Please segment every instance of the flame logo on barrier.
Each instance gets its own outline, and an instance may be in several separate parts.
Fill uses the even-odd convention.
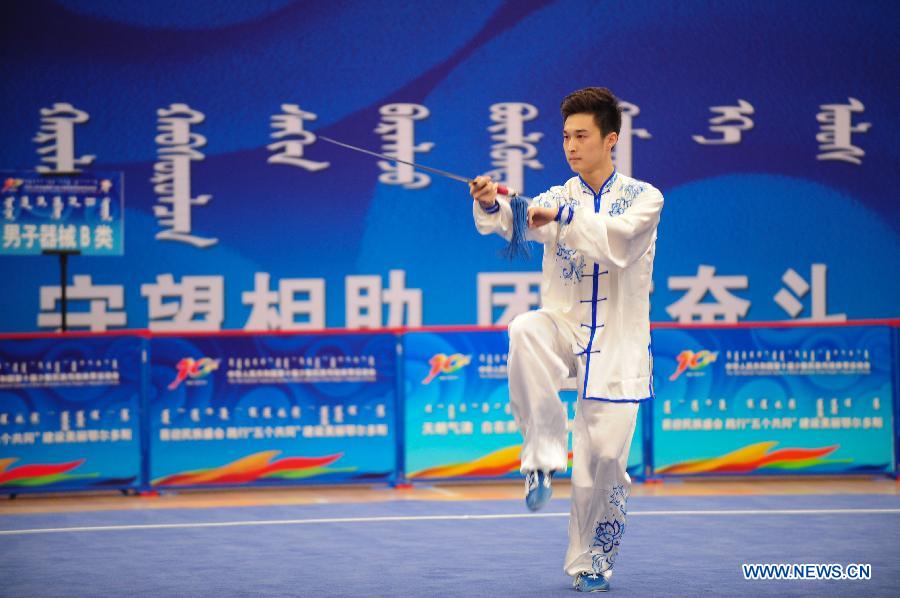
[[[433,356],[429,361],[431,368],[429,374],[422,382],[423,385],[427,385],[437,376],[443,374],[449,374],[460,370],[471,362],[471,357],[458,353],[450,355],[440,353]]]
[[[22,185],[23,181],[22,179],[6,178],[3,184],[2,191],[4,193],[8,191],[15,191],[18,187]]]
[[[688,350],[684,350],[676,357],[678,364],[674,373],[670,376],[669,380],[673,381],[680,377],[682,373],[688,370],[694,371],[701,370],[717,360],[718,352],[713,352],[706,350],[695,352]]]
[[[219,360],[204,357],[198,360],[191,358],[184,358],[180,360],[176,366],[177,374],[175,379],[169,384],[168,389],[173,390],[177,388],[180,384],[188,378],[194,379],[203,378],[219,368]]]

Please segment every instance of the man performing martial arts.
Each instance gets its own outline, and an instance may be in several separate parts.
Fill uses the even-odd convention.
[[[550,498],[552,473],[567,471],[567,411],[557,395],[565,379],[575,374],[579,386],[573,433],[572,499],[565,569],[579,591],[606,591],[625,528],[627,500],[631,484],[626,468],[640,402],[653,397],[649,320],[649,301],[657,228],[663,203],[661,192],[651,185],[615,171],[611,154],[621,126],[621,109],[609,89],[592,87],[573,92],[563,100],[561,109],[564,120],[563,143],[566,159],[576,176],[536,197],[527,208],[528,239],[543,243],[541,308],[518,316],[509,324],[509,389],[512,411],[523,436],[521,471],[526,477],[526,504],[532,511],[542,508]],[[514,226],[514,211],[489,177],[477,177],[470,185],[476,227],[481,234],[497,233],[510,241]]]

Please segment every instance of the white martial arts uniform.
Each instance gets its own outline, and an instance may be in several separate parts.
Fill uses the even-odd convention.
[[[625,470],[640,402],[653,397],[649,320],[649,300],[657,227],[663,202],[662,194],[652,185],[614,172],[596,194],[578,175],[536,197],[532,204],[558,209],[557,221],[527,232],[529,239],[544,243],[540,309],[520,315],[510,323],[509,380],[511,408],[523,436],[521,471],[566,471],[568,461],[566,411],[557,394],[564,380],[574,374],[579,384],[573,435],[572,501],[565,569],[569,575],[592,571],[610,577],[626,522],[626,503],[632,481]],[[497,233],[509,240],[512,230],[512,212],[508,201],[501,197],[489,211],[473,201],[473,212],[477,229],[482,234]]]

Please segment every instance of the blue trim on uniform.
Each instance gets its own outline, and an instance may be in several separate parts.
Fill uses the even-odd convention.
[[[488,208],[485,208],[479,201],[479,205],[484,212],[488,214],[494,214],[500,210],[500,203],[496,199],[494,204]]]
[[[554,219],[554,221],[559,222],[561,219],[562,213],[565,207],[564,205],[560,205],[558,209],[558,211]]]
[[[568,215],[567,219],[565,223],[566,225],[570,224],[573,218],[574,214],[574,210],[570,205],[568,208]]]
[[[577,340],[576,343],[581,350],[577,353],[575,353],[575,357],[587,354],[587,352],[586,348],[577,343]],[[593,353],[598,353],[601,351],[599,350],[595,351],[591,352]]]
[[[617,170],[614,166],[614,170],[608,179],[601,188],[600,195],[602,195],[610,191],[613,184],[617,175]]]
[[[579,173],[578,177],[581,183],[585,190],[588,190],[592,195],[596,194],[587,182],[583,179],[581,175]]]
[[[598,293],[598,283],[597,274],[599,269],[599,265],[594,263],[594,272],[592,294],[592,313],[591,330],[586,352],[587,353],[582,396],[587,396],[587,387],[589,378],[591,349],[596,329],[597,302],[595,301]]]
[[[592,346],[597,327],[598,279],[597,277],[601,274],[599,270],[599,264],[595,262],[593,270],[592,300],[592,310],[591,331],[588,344],[586,350],[587,352],[582,396],[587,398],[587,391],[591,361]],[[594,203],[595,213],[599,213],[602,202],[602,194],[608,192],[617,173],[614,166],[614,170],[601,187],[600,191],[594,194]],[[583,184],[590,188],[579,173],[579,178]],[[603,274],[609,274],[607,269]]]
[[[599,207],[596,207],[598,198],[608,192],[609,192],[617,174],[617,170],[615,166],[613,171],[606,181],[603,184],[598,192],[594,192],[593,188],[582,178],[580,174],[577,176],[586,190],[589,190],[594,197],[595,201],[595,212],[599,212]]]
[[[607,275],[609,273],[608,271],[598,272],[597,276],[603,275]],[[592,274],[582,274],[582,277],[593,277],[596,275]]]
[[[605,402],[618,403],[638,403],[646,401],[651,399],[655,397],[650,396],[638,399],[614,399],[603,397],[589,397],[585,396],[583,399],[588,400],[601,401]]]
[[[652,351],[649,344],[648,349],[650,359],[651,369],[649,381],[649,395],[645,397],[634,399],[629,398],[617,399],[606,397],[589,397],[587,391],[589,377],[591,354],[602,352],[599,350],[595,351],[591,350],[596,330],[606,324],[596,325],[597,303],[608,298],[598,298],[598,276],[608,274],[608,270],[599,273],[599,265],[595,261],[593,274],[587,274],[583,276],[592,276],[594,280],[591,301],[581,299],[580,303],[592,302],[592,314],[591,333],[587,347],[582,352],[575,355],[587,354],[584,377],[582,399],[614,403],[641,403],[655,398],[653,387],[652,358]],[[618,171],[615,169],[601,187],[600,191],[595,193],[579,174],[579,179],[584,187],[591,192],[594,197],[594,203],[595,213],[599,213],[602,202],[602,195],[610,191]],[[580,324],[584,327],[588,325]]]

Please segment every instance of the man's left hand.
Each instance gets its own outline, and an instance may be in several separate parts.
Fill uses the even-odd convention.
[[[527,216],[528,218],[528,229],[534,229],[543,226],[555,220],[557,209],[537,206],[532,206],[528,208]]]

